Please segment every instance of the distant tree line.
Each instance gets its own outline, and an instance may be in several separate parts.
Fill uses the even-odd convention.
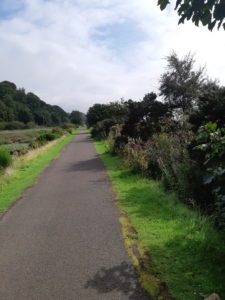
[[[84,123],[84,114],[78,111],[73,112],[70,114],[66,112],[60,107],[56,105],[52,105],[48,104],[41,100],[38,96],[33,93],[26,93],[23,88],[18,89],[14,83],[8,81],[4,81],[0,83],[0,129],[14,129],[26,127],[43,126],[56,126],[65,123],[71,122],[79,125]]]
[[[220,85],[217,81],[208,79],[204,68],[196,68],[193,55],[189,54],[182,58],[177,57],[177,53],[173,52],[166,58],[167,66],[159,81],[159,95],[153,92],[147,93],[141,101],[123,100],[106,104],[94,104],[87,113],[87,124],[92,130],[92,135],[97,138],[106,139],[107,147],[111,153],[122,155],[130,168],[154,179],[161,179],[165,187],[171,190],[176,190],[181,199],[189,205],[200,209],[215,218],[215,223],[225,229],[225,101],[225,87]]]

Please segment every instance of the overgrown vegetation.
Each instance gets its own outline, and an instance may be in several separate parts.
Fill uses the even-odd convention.
[[[113,184],[119,199],[118,204],[121,210],[127,214],[137,232],[138,236],[129,236],[134,238],[141,248],[147,249],[151,256],[152,262],[152,266],[154,274],[167,284],[170,292],[175,299],[190,300],[200,299],[199,293],[208,294],[215,292],[219,293],[221,299],[225,299],[225,287],[224,283],[225,273],[225,266],[223,262],[225,250],[224,234],[215,230],[209,219],[190,209],[185,205],[180,202],[176,194],[166,192],[163,188],[160,182],[147,179],[138,174],[134,174],[131,170],[127,168],[122,158],[110,155],[107,150],[104,141],[95,141],[96,148],[103,160],[110,174]],[[141,282],[144,286],[146,282]]]
[[[196,68],[193,56],[189,54],[180,59],[174,51],[167,58],[167,66],[165,73],[161,75],[159,83],[160,99],[152,92],[144,96],[143,100],[139,101],[128,100],[106,104],[96,104],[89,109],[87,116],[87,123],[92,129],[92,135],[96,138],[105,139],[109,152],[123,157],[127,165],[134,171],[154,179],[161,180],[165,189],[176,192],[180,199],[187,205],[211,217],[217,227],[221,230],[225,230],[225,195],[224,191],[225,167],[225,128],[225,87],[221,86],[215,81],[208,79],[204,68]]]
[[[11,163],[11,159],[12,161],[9,150],[7,146],[0,146],[0,169],[1,169],[8,167]]]
[[[84,123],[85,119],[85,115],[79,111],[75,111],[70,114],[66,112],[60,107],[56,105],[52,105],[48,104],[43,101],[36,95],[32,93],[26,93],[24,88],[18,90],[14,83],[6,81],[0,82],[0,130],[5,130],[26,129],[33,128],[39,126],[60,126],[67,123],[72,122],[73,124],[80,125]]]

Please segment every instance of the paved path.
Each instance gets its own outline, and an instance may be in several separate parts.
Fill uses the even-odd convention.
[[[53,161],[40,176],[37,184],[26,190],[22,198],[0,219],[0,300],[76,300],[113,299],[117,300],[130,299],[146,300],[150,298],[140,290],[134,269],[124,247],[120,225],[118,221],[119,215],[113,201],[114,197],[108,177],[101,161],[98,157],[93,145],[82,130],[72,143],[67,146],[60,158]]]

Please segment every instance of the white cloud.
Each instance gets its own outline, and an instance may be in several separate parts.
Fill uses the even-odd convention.
[[[196,61],[201,64],[207,64],[209,76],[221,79],[221,83],[225,84],[225,64],[223,58],[225,42],[223,31],[210,33],[206,28],[198,28],[190,23],[183,25],[177,26],[178,17],[172,10],[161,12],[157,5],[157,1],[141,0],[48,0],[21,0],[24,8],[13,15],[0,21],[0,80],[9,80],[14,82],[19,86],[35,93],[47,102],[57,104],[69,111],[75,109],[86,111],[88,107],[97,102],[103,102],[120,99],[121,97],[139,99],[146,93],[153,90],[157,90],[159,76],[162,72],[165,65],[164,57],[173,49],[182,55],[190,51],[196,52]],[[132,25],[129,33],[129,27],[119,35],[118,28],[122,27]],[[122,33],[127,43],[126,47],[121,47]],[[100,29],[106,28],[105,34],[101,35]],[[131,40],[126,38],[128,34],[133,35]],[[113,31],[113,25],[117,25],[117,31]],[[110,24],[112,30],[106,30]],[[9,9],[13,8],[11,0]]]

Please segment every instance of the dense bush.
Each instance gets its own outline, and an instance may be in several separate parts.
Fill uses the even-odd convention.
[[[215,216],[217,224],[222,227],[225,226],[225,128],[218,128],[217,124],[213,123],[209,123],[199,128],[197,136],[195,140],[197,146],[193,149],[202,153],[199,154],[203,154],[199,160],[200,166],[203,173],[202,181],[206,188],[211,190],[211,203],[212,209],[215,213]]]
[[[64,135],[66,131],[63,129],[59,127],[54,128],[52,130],[52,134],[54,134],[59,137],[60,136]]]
[[[38,140],[39,142],[44,144],[44,143],[48,141],[52,141],[58,138],[59,136],[58,134],[52,133],[43,133],[45,134],[41,134],[38,138]]]
[[[5,127],[6,123],[4,122],[0,122],[0,131],[5,129]]]
[[[12,160],[10,154],[9,150],[7,146],[0,146],[0,169],[3,168],[4,168],[8,167],[11,163]]]
[[[31,129],[37,127],[37,125],[33,122],[27,122],[29,123],[25,124],[24,128],[27,129]]]
[[[25,127],[24,123],[17,121],[11,121],[13,122],[6,123],[4,129],[7,130],[13,130],[20,129],[24,129]]]
[[[111,127],[116,124],[116,120],[112,118],[109,118],[102,121],[97,122],[93,127],[91,131],[92,136],[96,138],[103,139],[107,138],[108,134],[109,134],[110,130]]]
[[[92,136],[105,139],[109,153],[123,156],[125,163],[134,171],[161,181],[165,188],[177,193],[182,201],[208,215],[215,220],[215,225],[225,229],[225,120],[224,116],[225,108],[225,87],[220,86],[216,81],[208,80],[202,67],[197,70],[194,66],[194,59],[190,54],[180,60],[176,54],[172,53],[167,59],[167,68],[160,80],[160,91],[163,101],[158,101],[156,93],[149,93],[140,101],[131,100],[101,105],[97,104],[90,108],[86,118],[92,127]]]

